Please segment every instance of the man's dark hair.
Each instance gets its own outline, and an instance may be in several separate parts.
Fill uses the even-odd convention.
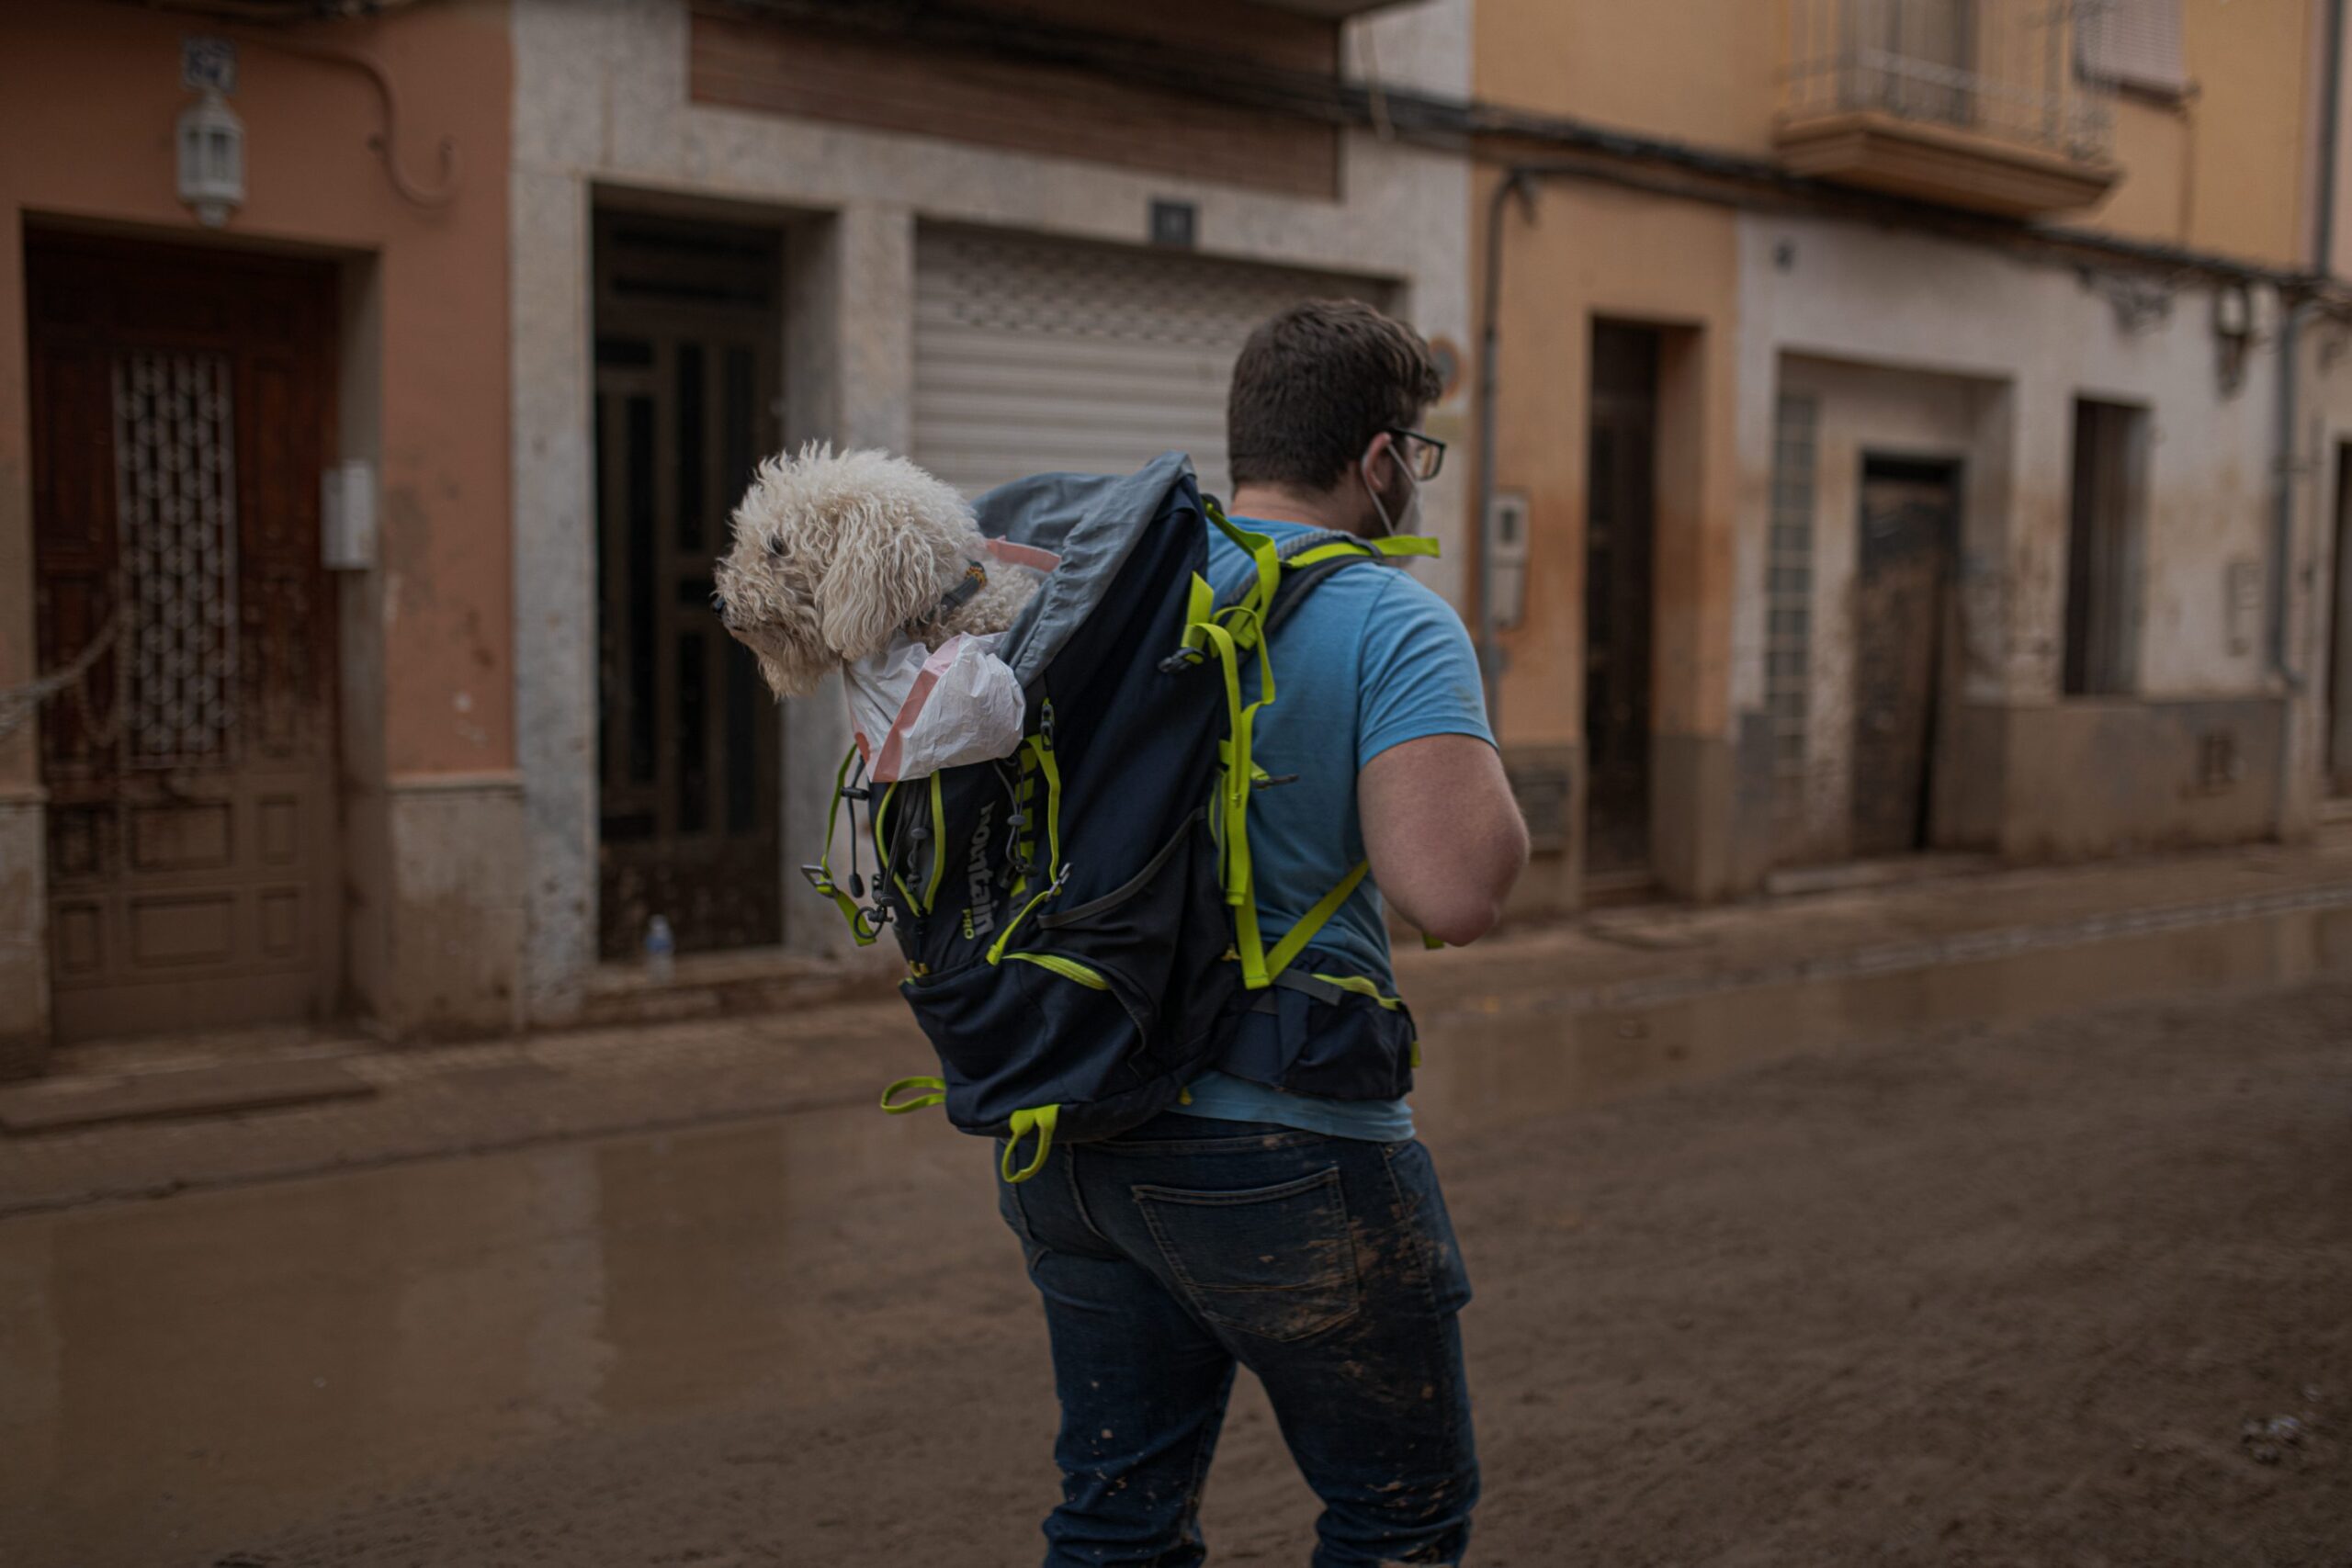
[[[1380,431],[1409,425],[1442,393],[1442,383],[1427,344],[1417,333],[1358,300],[1303,301],[1255,328],[1237,360],[1228,400],[1227,447],[1233,484],[1274,484],[1317,491],[1333,489]]]

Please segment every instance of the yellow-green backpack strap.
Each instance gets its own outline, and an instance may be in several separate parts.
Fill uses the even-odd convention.
[[[1058,1104],[1052,1104],[1013,1111],[1010,1121],[1010,1129],[1001,1162],[1001,1173],[1007,1183],[1016,1184],[1028,1180],[1041,1171],[1050,1153],[1059,1109]],[[1026,1165],[1015,1169],[1014,1159],[1023,1140],[1034,1133],[1035,1139],[1035,1154]]]
[[[854,745],[844,755],[837,773],[823,848],[817,866],[802,868],[816,891],[834,901],[858,946],[872,945],[879,935],[856,900],[834,882],[830,867],[830,855],[839,821],[845,784],[851,767],[859,753]],[[854,845],[856,829],[854,815],[851,829]]]
[[[1361,862],[1278,942],[1266,959],[1266,968],[1270,976],[1281,975],[1315,936],[1337,913],[1369,873],[1369,862]]]
[[[938,1077],[911,1077],[895,1081],[883,1090],[879,1108],[889,1114],[902,1114],[944,1103],[946,1098],[944,1080]],[[926,1091],[912,1099],[899,1100],[895,1098],[909,1089]]]

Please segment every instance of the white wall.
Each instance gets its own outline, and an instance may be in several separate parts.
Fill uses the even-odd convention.
[[[1827,362],[1844,367],[1843,391],[1826,401],[1815,502],[1815,579],[1807,818],[1833,810],[1850,717],[1850,583],[1856,443],[1897,442],[1933,426],[1957,443],[1967,417],[1956,406],[1929,413],[1946,378],[2007,390],[1974,412],[1963,567],[1968,699],[2017,705],[2060,701],[2074,398],[2081,395],[2146,406],[2153,423],[2136,697],[2148,701],[2288,694],[2292,716],[2278,819],[2291,835],[2309,818],[2324,697],[2334,441],[2352,434],[2352,332],[2314,317],[2305,329],[2290,488],[2295,518],[2288,570],[2288,677],[2273,671],[2269,628],[2279,412],[2278,302],[2266,288],[2253,292],[2254,337],[2231,382],[2213,326],[2214,287],[2195,279],[2154,290],[2168,304],[2128,325],[2117,306],[2125,283],[2039,257],[1836,222],[1750,214],[1741,220],[1739,329],[1740,585],[1735,616],[1734,706],[1757,709],[1764,699],[1765,570],[1775,397],[1785,378],[1821,377]],[[2232,604],[2233,567],[2257,585],[2253,604]],[[2157,282],[2143,273],[2128,287],[2146,294]]]
[[[1861,478],[1864,457],[1957,462],[1963,467],[1960,556],[1964,625],[1973,630],[1988,621],[1985,592],[1965,563],[1984,556],[2009,502],[2005,432],[2007,389],[2001,382],[1787,355],[1778,363],[1779,389],[1811,395],[1817,402],[1806,763],[1803,793],[1802,836],[1822,854],[1843,854],[1851,806],[1856,581],[1858,576]],[[1996,672],[1981,649],[1962,649],[1962,687],[1985,684]]]
[[[1760,216],[1742,220],[1739,347],[1743,567],[1736,704],[1750,707],[1761,701],[1761,571],[1777,366],[1786,354],[2009,384],[2007,494],[1996,527],[1970,540],[1985,557],[1965,563],[1997,590],[2001,623],[1972,658],[1971,696],[2002,702],[2054,701],[2060,688],[2073,399],[2080,394],[2147,406],[2153,427],[2143,615],[2138,665],[2145,697],[2260,693],[2269,682],[2262,637],[2233,644],[2224,586],[2232,561],[2267,561],[2277,390],[2275,354],[2258,340],[2233,390],[2222,386],[2209,289],[2183,287],[2159,319],[2127,331],[2107,290],[2075,270],[1920,235]],[[1819,512],[1818,537],[1849,533],[1855,519]],[[2276,313],[2256,295],[2256,325],[2266,340]]]

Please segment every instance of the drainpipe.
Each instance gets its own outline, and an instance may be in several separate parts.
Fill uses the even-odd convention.
[[[1506,206],[1516,197],[1529,219],[1534,217],[1530,184],[1536,172],[1521,165],[1509,168],[1490,197],[1487,220],[1479,372],[1475,415],[1478,428],[1478,464],[1475,504],[1479,543],[1479,581],[1476,655],[1482,676],[1488,723],[1499,743],[1499,652],[1497,646],[1495,547],[1493,515],[1496,463],[1499,296],[1501,285],[1503,218]]]
[[[2277,479],[2274,494],[2269,582],[2271,607],[2267,653],[2271,672],[2281,680],[2290,695],[2301,689],[2301,677],[2291,669],[2289,654],[2290,596],[2291,584],[2290,563],[2294,529],[2297,471],[2296,425],[2299,422],[2297,365],[2304,302],[2295,301],[2283,309],[2278,344],[2278,415],[2274,465]]]
[[[2271,547],[2270,592],[2272,607],[2268,642],[2269,667],[2286,694],[2288,707],[2282,725],[2282,754],[2276,814],[2279,834],[2284,837],[2290,788],[2295,702],[2304,689],[2304,677],[2293,665],[2289,646],[2297,468],[2297,426],[2300,422],[2298,367],[2301,321],[2309,302],[2299,299],[2286,306],[2280,329],[2275,503]],[[2327,0],[2312,271],[2321,279],[2329,276],[2332,259],[2344,24],[2344,0]]]

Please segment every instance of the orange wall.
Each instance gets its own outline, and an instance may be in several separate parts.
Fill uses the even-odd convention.
[[[376,259],[381,307],[379,396],[387,769],[392,773],[500,772],[513,768],[506,182],[511,73],[504,6],[494,0],[453,0],[371,20],[261,33],[112,4],[13,0],[0,14],[0,683],[22,678],[29,658],[26,369],[20,236],[28,218],[131,226],[158,239],[302,247]],[[191,96],[180,85],[179,40],[189,34],[237,37],[240,81],[231,102],[246,125],[248,202],[220,232],[204,231],[175,197],[174,119]],[[272,36],[377,58],[398,92],[400,153],[420,181],[437,177],[436,142],[446,134],[457,141],[461,183],[447,207],[427,211],[400,197],[368,142],[381,128],[378,94],[364,73],[254,42]],[[0,757],[0,785],[32,783],[30,751],[20,742]]]
[[[1771,0],[1677,0],[1666,5],[1632,4],[1625,0],[1479,0],[1475,8],[1475,92],[1483,100],[1589,119],[1610,127],[1696,141],[1716,150],[1769,156],[1779,89],[1777,72],[1782,33],[1781,6]]]
[[[2179,107],[2127,97],[2116,103],[2115,152],[2125,176],[2099,207],[2052,219],[2275,263],[2297,262],[2309,153],[2311,55],[2322,47],[2314,0],[2182,0],[2185,58],[2197,90]],[[1754,156],[1770,157],[1790,8],[1785,0],[1679,0],[1671,6],[1640,6],[1619,0],[1481,0],[1476,10],[1476,94],[1482,98]]]
[[[2291,265],[2301,259],[2301,208],[2309,162],[2310,94],[2317,79],[2308,62],[2324,41],[2311,30],[2314,17],[2312,0],[2183,0],[2188,67],[2199,88],[2191,106],[2194,159],[2191,218],[2187,239],[2191,245]]]
[[[2280,265],[2306,263],[2302,208],[2309,184],[2315,72],[2311,62],[2324,44],[2313,0],[2183,0],[2184,52],[2194,91],[2177,105],[2126,96],[2118,100],[2115,153],[2124,175],[2101,206],[2073,220],[2112,231]]]
[[[2163,103],[2137,96],[2123,96],[2115,105],[2114,159],[2123,173],[2098,206],[2075,219],[2080,224],[2132,238],[2176,244],[2184,243],[2194,220],[2196,143],[2191,105]]]
[[[1730,463],[1736,401],[1733,367],[1738,262],[1735,215],[1728,209],[1566,181],[1537,186],[1532,221],[1514,208],[1505,223],[1496,455],[1498,489],[1526,494],[1530,508],[1526,597],[1521,625],[1498,637],[1507,663],[1499,695],[1505,741],[1549,745],[1577,740],[1583,728],[1586,468],[1591,321],[1599,316],[1678,329],[1662,368],[1653,721],[1662,734],[1720,735],[1729,725],[1730,542],[1736,479]],[[1485,200],[1495,178],[1477,181],[1481,250]]]

